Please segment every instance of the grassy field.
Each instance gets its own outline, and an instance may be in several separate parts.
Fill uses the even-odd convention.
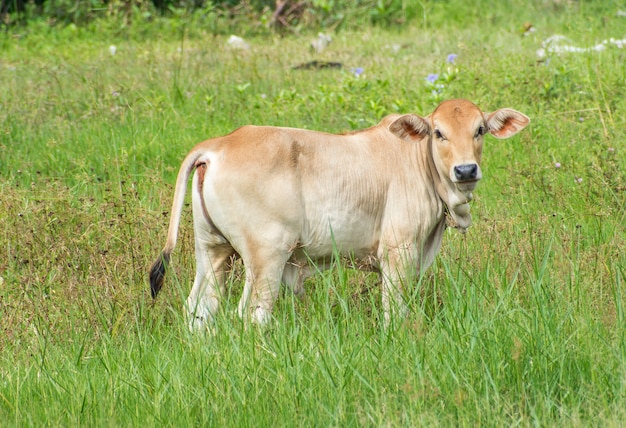
[[[587,426],[623,426],[626,422],[626,69],[626,50],[609,39],[623,39],[626,22],[614,2],[534,2],[505,9],[504,3],[479,2],[476,8],[453,1],[429,3],[417,19],[392,30],[366,25],[334,31],[331,45],[318,55],[307,48],[317,31],[282,37],[265,31],[246,37],[250,50],[233,50],[227,44],[228,37],[194,21],[186,26],[171,19],[117,30],[112,22],[83,28],[15,27],[0,35],[0,241],[5,252],[0,260],[0,426]],[[151,302],[146,272],[164,243],[175,176],[182,158],[193,144],[249,123],[300,127],[335,132],[367,127],[393,112],[430,113],[442,98],[469,98],[486,111],[509,106],[531,116],[531,125],[513,140],[486,139],[482,179],[472,204],[474,224],[465,236],[448,229],[439,258],[415,287],[410,316],[394,330],[381,329],[380,291],[359,292],[377,283],[374,276],[338,266],[306,282],[308,297],[300,302],[286,292],[274,310],[275,320],[267,330],[245,329],[235,314],[242,285],[241,267],[231,272],[231,292],[220,313],[215,336],[189,334],[181,310],[195,273],[190,207],[185,214],[171,272],[157,301]],[[556,33],[571,39],[560,43],[587,49],[605,41],[605,49],[538,56],[543,41]],[[342,70],[293,70],[293,66],[316,59],[343,63]],[[523,23],[531,22],[537,30],[523,35]],[[427,81],[428,74],[439,74],[434,85]]]

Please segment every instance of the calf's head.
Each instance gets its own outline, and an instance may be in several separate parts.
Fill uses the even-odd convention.
[[[465,196],[467,200],[471,200],[471,192],[482,177],[482,172],[480,166],[483,144],[483,137],[487,132],[498,138],[507,138],[517,133],[529,123],[528,117],[512,109],[501,109],[491,113],[484,113],[474,104],[465,100],[451,100],[441,103],[428,118],[431,138],[432,157],[441,178],[447,182],[449,189],[457,191]]]
[[[469,208],[467,204],[472,198],[472,192],[482,177],[480,165],[481,161],[484,135],[488,133],[499,139],[509,138],[525,128],[531,120],[527,116],[513,109],[505,108],[489,113],[482,112],[476,105],[467,100],[457,99],[442,102],[432,114],[424,118],[416,115],[405,115],[398,118],[389,125],[389,130],[404,140],[418,140],[422,143],[428,141],[429,155],[436,171],[437,191],[451,211],[453,218],[461,223],[461,228],[469,226]],[[462,226],[465,221],[468,226]]]

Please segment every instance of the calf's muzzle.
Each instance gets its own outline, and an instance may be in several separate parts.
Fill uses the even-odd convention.
[[[475,180],[477,179],[478,169],[478,165],[474,163],[470,164],[458,165],[454,167],[454,173],[456,178],[459,182]]]

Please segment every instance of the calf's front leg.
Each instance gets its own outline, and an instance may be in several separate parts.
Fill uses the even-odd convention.
[[[409,244],[391,247],[381,251],[380,263],[380,267],[382,283],[382,303],[384,315],[384,327],[390,327],[393,321],[400,321],[405,318],[408,311],[407,298],[407,291],[411,285],[415,282],[417,274],[416,265],[417,254],[414,245]]]

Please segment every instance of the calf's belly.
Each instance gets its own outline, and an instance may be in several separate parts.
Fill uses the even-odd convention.
[[[309,233],[303,235],[298,246],[298,254],[293,253],[296,258],[300,258],[299,254],[311,259],[325,259],[337,254],[346,257],[358,259],[367,258],[376,255],[378,247],[379,237],[379,233],[373,222],[369,221],[354,221],[349,223],[345,223],[339,226],[331,224],[326,228],[320,227],[312,228]]]

